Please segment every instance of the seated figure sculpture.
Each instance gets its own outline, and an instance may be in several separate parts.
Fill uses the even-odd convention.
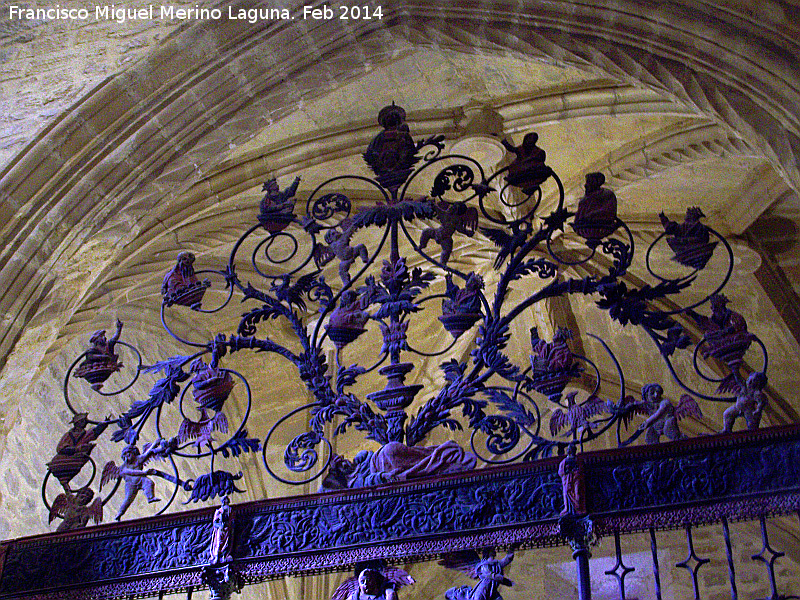
[[[518,148],[503,138],[502,143],[507,150],[515,155],[515,159],[508,168],[507,180],[510,185],[521,188],[524,193],[529,195],[534,193],[544,181],[548,179],[553,173],[552,169],[545,164],[546,152],[537,145],[538,139],[538,134],[531,132],[524,136],[522,144]]]
[[[699,270],[704,268],[712,256],[717,243],[710,241],[710,229],[699,220],[705,216],[701,209],[697,207],[688,207],[682,224],[669,219],[663,212],[658,215],[665,231],[667,243],[674,252],[673,260],[685,266]]]
[[[95,391],[100,391],[105,381],[114,373],[119,371],[123,366],[115,352],[115,347],[120,337],[123,325],[121,321],[117,320],[115,334],[107,340],[105,330],[96,331],[90,338],[91,347],[85,354],[85,358],[74,372],[74,376],[84,379],[89,382]]]
[[[617,226],[617,198],[614,192],[608,188],[602,187],[605,182],[605,176],[597,171],[586,175],[586,179],[584,187],[585,194],[579,201],[573,224],[573,227],[577,233],[586,239],[590,246],[595,245],[602,239],[613,233]]]

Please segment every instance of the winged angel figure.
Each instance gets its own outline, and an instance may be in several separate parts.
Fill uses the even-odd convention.
[[[397,600],[397,590],[404,586],[414,584],[415,580],[404,570],[392,567],[377,568],[367,568],[362,570],[359,575],[348,578],[344,583],[340,585],[334,593],[331,600]]]
[[[94,493],[89,487],[84,487],[75,492],[67,491],[58,495],[55,499],[49,513],[49,520],[50,524],[57,517],[64,519],[57,529],[57,532],[67,531],[84,528],[90,519],[95,523],[100,523],[103,519],[103,511],[102,500],[94,497]]]
[[[684,437],[679,427],[678,422],[685,417],[690,416],[697,418],[702,418],[701,410],[695,399],[684,393],[676,406],[670,399],[663,396],[663,389],[659,384],[651,383],[644,386],[641,393],[642,398],[641,402],[635,402],[631,396],[625,398],[623,407],[632,413],[647,414],[647,418],[639,427],[636,433],[629,441],[633,441],[641,432],[645,431],[645,442],[649,444],[658,442],[662,434],[669,440],[676,440]]]
[[[114,461],[107,462],[103,469],[100,484],[101,488],[113,479],[122,479],[125,483],[125,497],[119,509],[115,519],[119,521],[138,494],[139,490],[143,491],[149,503],[157,502],[161,500],[155,496],[155,488],[154,483],[148,476],[162,474],[154,469],[143,469],[147,462],[163,450],[164,440],[158,440],[144,447],[144,452],[140,454],[138,447],[134,444],[130,444],[123,449],[121,455],[123,463],[118,467]]]
[[[502,559],[498,560],[493,551],[485,551],[482,559],[476,551],[464,551],[445,556],[438,564],[448,568],[460,570],[479,582],[473,587],[465,586],[450,588],[445,594],[447,600],[502,600],[499,590],[499,585],[512,586],[513,582],[504,576],[504,569],[513,561],[514,553],[510,552]]]

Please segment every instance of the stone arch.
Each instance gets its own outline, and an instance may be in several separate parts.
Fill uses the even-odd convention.
[[[0,313],[7,316],[0,332],[0,355],[6,356],[45,297],[61,264],[73,258],[98,231],[116,231],[118,246],[130,242],[152,212],[202,180],[228,142],[262,127],[285,110],[325,91],[309,84],[322,76],[332,87],[364,71],[362,64],[391,59],[394,39],[470,52],[508,52],[581,65],[666,95],[717,121],[758,148],[793,187],[800,190],[800,99],[797,34],[785,15],[773,14],[771,20],[746,9],[733,9],[720,2],[690,1],[680,5],[621,0],[610,6],[600,2],[496,3],[489,9],[464,2],[440,2],[385,3],[381,22],[302,21],[261,24],[234,21],[194,24],[173,35],[147,59],[105,81],[43,133],[0,175],[0,196],[14,213],[2,230]],[[67,315],[72,308],[67,298],[57,307]],[[92,286],[92,272],[81,285]],[[778,14],[786,4],[773,4]]]

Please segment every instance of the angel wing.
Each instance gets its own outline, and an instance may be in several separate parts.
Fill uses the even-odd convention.
[[[550,419],[550,431],[552,436],[556,436],[562,429],[570,424],[569,418],[566,412],[565,412],[560,409],[556,409],[553,413]]]
[[[330,600],[348,600],[351,594],[359,588],[358,579],[356,576],[352,576],[344,581],[335,591]]]
[[[381,570],[382,573],[386,580],[396,588],[414,584],[415,580],[405,570],[394,567],[388,567]]]
[[[478,565],[482,560],[479,554],[473,550],[467,550],[444,555],[438,564],[446,568],[458,570],[466,574],[474,579],[478,579],[479,576],[476,569]]]
[[[116,464],[113,460],[106,463],[101,474],[100,489],[109,482],[114,479],[119,479],[121,476],[119,466],[118,468]]]
[[[699,418],[703,417],[700,407],[694,398],[687,394],[682,394],[675,411],[676,418],[679,420],[685,417],[690,416],[695,418]]]
[[[103,520],[103,506],[102,499],[98,497],[94,499],[88,507],[88,517],[96,524],[100,524]]]
[[[313,257],[316,267],[319,269],[328,264],[335,256],[334,252],[327,246],[321,243],[317,242],[314,247],[313,253]]]
[[[634,415],[648,415],[653,411],[649,411],[647,403],[640,401],[636,401],[634,397],[628,394],[621,402],[617,411],[621,416],[622,424],[627,428],[632,420]]]
[[[497,247],[504,248],[509,245],[512,238],[513,237],[501,229],[482,227],[481,232],[494,243]]]
[[[60,493],[54,500],[49,512],[48,523],[52,523],[55,518],[57,517],[64,518],[66,510],[70,505],[70,501],[65,493]]]

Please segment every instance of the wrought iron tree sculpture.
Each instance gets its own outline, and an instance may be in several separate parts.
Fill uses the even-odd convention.
[[[636,413],[654,414],[659,407],[626,395],[623,371],[606,342],[596,338],[618,371],[620,392],[617,400],[601,399],[599,369],[593,361],[572,351],[571,338],[578,333],[560,328],[549,341],[532,328],[530,361],[518,365],[507,350],[513,322],[538,301],[570,294],[586,295],[620,324],[639,326],[654,341],[678,385],[699,398],[734,403],[748,393],[742,357],[752,342],[760,346],[766,371],[766,350],[720,293],[731,274],[732,251],[724,239],[701,222],[700,209],[690,209],[683,224],[661,216],[665,232],[647,248],[645,263],[656,284],[630,287],[623,279],[635,256],[630,228],[617,216],[617,199],[598,172],[590,174],[575,214],[564,206],[564,188],[532,133],[517,148],[505,141],[514,161],[490,175],[469,156],[445,156],[443,135],[417,142],[411,136],[402,107],[384,107],[378,118],[382,128],[363,156],[375,176],[335,175],[308,194],[304,211],[298,211],[299,179],[282,191],[275,180],[266,181],[258,215],[234,246],[225,269],[211,271],[226,281],[225,307],[236,295],[249,305],[235,332],[221,333],[207,343],[189,342],[173,332],[165,318],[166,310],[191,310],[196,316],[221,310],[204,308],[210,281],[198,279],[192,253],[182,252],[163,282],[162,322],[173,338],[197,350],[144,368],[138,358],[137,372],[164,373],[145,400],[134,401],[122,415],[102,421],[101,426],[116,425],[111,438],[135,448],[145,423],[155,419],[160,438],[146,447],[150,457],[170,459],[173,473],[144,469],[138,477],[158,476],[176,484],[168,506],[182,487],[194,501],[237,492],[237,475],[213,468],[215,457],[262,450],[265,468],[280,481],[302,484],[325,475],[323,489],[366,485],[404,478],[474,468],[478,459],[490,463],[528,460],[565,450],[571,442],[582,446],[611,430],[623,446],[636,438],[625,431]],[[222,366],[226,355],[244,351],[272,354],[292,364],[313,400],[281,418],[263,439],[249,436],[246,422],[254,398],[244,374]],[[417,356],[444,355],[448,349],[426,354],[411,347],[408,338],[409,322],[429,316],[439,298],[442,312],[436,315],[455,343],[470,331],[476,331],[470,354],[462,360],[450,358],[441,365],[445,382],[411,415],[407,411],[424,386],[405,382]],[[113,346],[102,337],[70,367],[65,384],[66,403],[75,414],[67,390],[70,376],[85,377],[101,395],[123,393],[102,391],[103,382],[121,367]],[[454,239],[481,234],[496,244],[496,282],[489,291],[481,273],[460,271],[452,262]],[[671,355],[693,343],[674,317],[680,313],[694,320],[705,335],[695,344],[694,364],[701,377],[718,384],[717,395],[692,390],[673,366]],[[714,291],[685,308],[658,308],[688,288],[719,247],[727,254],[728,271]],[[293,439],[284,452],[285,467],[306,477],[290,482],[275,472],[266,455],[273,432],[298,411],[308,411],[310,428]],[[382,448],[350,459],[333,454],[326,432],[330,423],[335,437],[354,427]],[[344,362],[345,349],[377,327],[383,338],[378,360],[366,367]],[[665,241],[686,273],[672,278],[658,275],[651,266],[654,246]],[[435,428],[461,429],[466,425],[472,432],[469,452],[452,442],[424,447],[420,445]],[[194,480],[182,480],[173,459],[177,456],[210,460],[210,472]],[[245,391],[248,405],[238,426],[230,426],[225,404],[235,386]],[[382,200],[358,205],[341,190],[347,181],[370,186]],[[162,410],[180,404],[184,422],[174,436],[164,436],[160,423]],[[240,278],[239,260],[251,246],[250,266],[267,282],[262,288]],[[699,371],[698,356],[717,359],[728,368],[725,376],[715,380]],[[595,379],[583,401],[565,389],[588,372]],[[518,281],[540,282],[524,299],[512,301],[511,286]],[[295,344],[289,347],[272,334],[275,319],[287,323]],[[559,237],[581,239],[583,256],[563,252]],[[196,421],[186,416],[181,405],[190,390],[200,415]],[[594,274],[568,277],[569,267],[592,264]],[[369,229],[379,231],[374,244],[358,243],[360,232]],[[370,392],[358,397],[353,386],[371,377]],[[555,209],[540,216],[547,195],[556,199]],[[335,365],[327,364],[325,345],[335,347]],[[426,196],[414,196],[420,181],[429,181]],[[549,427],[542,428],[543,408],[551,409]],[[324,278],[328,263],[337,269],[330,282]],[[80,468],[89,461],[90,445],[82,451]],[[706,302],[712,306],[710,316],[697,312]],[[71,492],[56,467],[48,469]],[[747,423],[758,423],[748,403]],[[277,256],[274,249],[282,244],[289,254]],[[431,286],[444,284],[444,292],[433,294]],[[218,443],[212,434],[227,436]]]

